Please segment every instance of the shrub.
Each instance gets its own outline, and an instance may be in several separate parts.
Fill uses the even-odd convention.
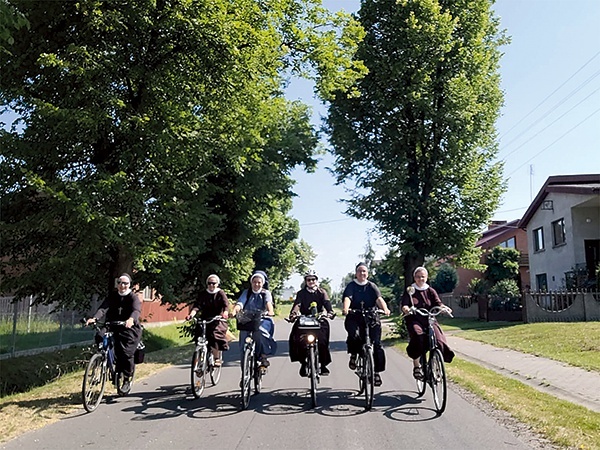
[[[489,291],[490,295],[499,297],[503,298],[520,297],[520,291],[516,281],[508,279],[504,279],[497,282]]]
[[[457,272],[455,268],[449,264],[445,263],[440,266],[434,279],[432,283],[432,286],[439,294],[452,292],[458,283],[458,277]]]

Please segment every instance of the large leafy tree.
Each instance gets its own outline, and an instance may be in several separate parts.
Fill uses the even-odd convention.
[[[145,286],[152,286],[169,301],[177,302],[177,296],[211,271],[220,272],[231,290],[253,270],[257,248],[272,245],[284,254],[290,250],[283,242],[297,239],[297,226],[285,217],[290,208],[293,182],[289,174],[297,164],[312,170],[318,140],[306,105],[285,101],[282,91],[286,75],[295,74],[314,77],[318,94],[325,100],[336,90],[343,89],[364,71],[362,64],[350,59],[363,29],[346,14],[330,15],[314,0],[210,0],[167,1],[163,0],[83,0],[76,2],[8,0],[11,11],[27,20],[31,28],[15,30],[0,57],[0,98],[3,110],[13,110],[20,119],[0,132],[2,207],[2,290],[20,297],[35,293],[39,300],[77,307],[93,293],[104,291],[121,271],[135,271],[135,279]],[[275,222],[286,230],[269,241]],[[276,263],[292,264],[293,257],[278,255]]]
[[[489,219],[496,208],[502,191],[501,164],[493,162],[497,152],[495,124],[502,102],[498,69],[500,55],[499,46],[506,41],[491,10],[491,0],[364,0],[358,14],[367,34],[355,57],[363,60],[369,71],[368,75],[356,83],[357,96],[340,92],[331,103],[326,124],[335,157],[336,180],[351,187],[347,213],[357,218],[374,220],[383,239],[403,257],[403,273],[406,283],[412,280],[412,270],[430,256],[453,256],[464,259],[471,257],[479,230]]]

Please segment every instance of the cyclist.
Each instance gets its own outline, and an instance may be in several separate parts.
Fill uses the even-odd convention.
[[[327,292],[318,286],[318,276],[315,270],[310,270],[304,274],[305,287],[297,292],[295,300],[290,313],[290,320],[299,314],[303,315],[318,314],[325,310],[332,318],[333,310]],[[301,339],[302,332],[298,329],[299,322],[297,320],[293,326],[289,338],[289,345],[290,359],[292,362],[301,361],[300,376],[304,377],[307,376],[306,348]],[[329,375],[330,371],[326,366],[332,362],[329,346],[330,329],[329,324],[325,319],[320,324],[320,328],[318,336],[318,346],[320,371],[321,375]]]
[[[121,389],[123,393],[129,393],[131,386],[131,379],[135,370],[134,354],[142,336],[142,330],[139,320],[141,312],[141,302],[137,294],[132,291],[131,286],[132,279],[127,273],[123,273],[117,280],[117,290],[110,293],[100,306],[94,316],[86,321],[86,326],[103,318],[104,322],[125,321],[125,326],[114,328],[114,332],[116,363],[116,371],[123,375],[123,384]],[[102,330],[96,340],[101,342],[105,330]]]
[[[355,279],[347,285],[343,293],[343,299],[342,314],[346,316],[344,325],[347,332],[347,350],[350,355],[349,368],[355,371],[358,354],[364,342],[363,330],[366,326],[364,318],[361,314],[348,313],[350,309],[370,309],[376,307],[383,310],[388,316],[391,313],[376,284],[368,280],[368,266],[362,262],[355,267]],[[380,372],[385,371],[385,354],[381,342],[381,325],[378,315],[376,321],[370,325],[369,333],[373,343],[374,355],[374,386],[381,386],[382,382]]]
[[[428,348],[427,338],[428,318],[417,314],[408,314],[412,306],[429,310],[435,306],[441,307],[452,313],[451,309],[442,303],[436,291],[427,284],[428,272],[424,267],[417,267],[413,273],[414,282],[404,293],[401,300],[401,309],[405,316],[409,338],[409,343],[407,347],[408,356],[413,359],[413,375],[415,379],[422,380],[424,376],[420,363],[420,357]],[[442,350],[443,358],[446,363],[450,363],[454,357],[454,353],[449,347],[441,328],[436,324],[434,331],[438,342]]]
[[[266,311],[269,316],[274,316],[274,311],[271,291],[267,290],[268,285],[267,276],[264,271],[258,270],[250,276],[251,289],[247,289],[242,292],[234,308],[233,313],[235,316],[242,309],[249,312],[256,311]],[[267,368],[270,364],[267,356],[275,354],[277,348],[277,344],[274,338],[274,323],[271,317],[262,317],[259,330],[252,334],[256,343],[256,352],[259,358],[262,367]],[[242,352],[245,339],[249,334],[249,331],[240,331],[239,341],[240,345],[240,349]]]
[[[199,292],[196,300],[192,306],[190,313],[186,316],[186,320],[191,320],[199,311],[201,320],[208,320],[220,315],[223,319],[227,319],[229,314],[229,301],[224,291],[219,288],[220,283],[220,279],[216,274],[212,274],[207,277],[206,281],[207,289]],[[227,351],[229,348],[227,337],[228,325],[227,321],[214,321],[207,325],[206,333],[209,347],[211,348],[214,358],[214,366],[221,366],[220,351]],[[199,331],[197,328],[196,337]]]

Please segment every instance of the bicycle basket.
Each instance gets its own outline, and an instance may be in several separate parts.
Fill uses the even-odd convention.
[[[318,320],[314,317],[308,316],[300,316],[298,319],[299,323],[298,324],[298,328],[301,330],[311,330],[320,329],[320,324]]]
[[[140,364],[144,362],[145,354],[145,344],[140,340],[134,354],[134,363],[136,364]]]
[[[258,310],[252,311],[248,311],[242,310],[237,313],[236,317],[237,325],[237,329],[243,331],[257,331],[260,326],[262,315],[262,311]]]

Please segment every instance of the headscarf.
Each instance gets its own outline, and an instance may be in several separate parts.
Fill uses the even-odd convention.
[[[120,278],[125,277],[129,280],[129,288],[125,291],[122,294],[121,291],[117,290],[118,294],[123,297],[129,295],[132,291],[131,287],[132,283],[132,280],[130,275],[126,273],[122,273],[118,278],[117,283]]]
[[[207,292],[211,294],[214,294],[220,291],[220,289],[218,286],[212,287],[208,284],[209,279],[212,278],[216,278],[218,284],[220,284],[220,279],[216,274],[212,274],[207,277],[206,282],[207,288]]]
[[[250,280],[251,284],[254,278],[257,277],[261,278],[263,282],[263,289],[267,279],[267,277],[265,272],[260,270],[257,270],[251,275]],[[254,291],[252,284],[251,286],[252,292],[256,294],[260,293],[262,291]]]

